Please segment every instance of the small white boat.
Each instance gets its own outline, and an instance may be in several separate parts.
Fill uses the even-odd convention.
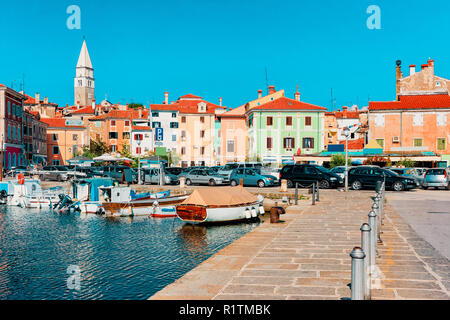
[[[131,194],[131,187],[100,187],[101,192],[100,201],[106,216],[122,217],[125,216],[152,216],[150,215],[158,216],[169,215],[170,207],[180,203],[186,199],[189,195],[182,195],[159,197],[154,197],[150,196],[143,198],[132,199]],[[167,211],[162,211],[165,207]]]
[[[180,204],[176,206],[177,215],[183,221],[192,223],[219,222],[224,222],[242,220],[249,220],[264,214],[264,209],[262,204],[263,200],[263,196],[255,196],[241,186],[234,187],[208,188],[197,189],[184,201]]]
[[[21,185],[18,181],[8,181],[8,194],[6,204],[12,206],[18,206],[26,208],[49,208],[53,205],[59,201],[58,194],[62,191],[62,187],[51,188],[47,190],[42,189],[39,180],[29,179],[25,179]]]

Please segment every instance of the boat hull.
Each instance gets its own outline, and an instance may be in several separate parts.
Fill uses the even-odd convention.
[[[131,216],[150,215],[154,212],[153,207],[157,203],[159,207],[163,207],[172,206],[179,204],[183,201],[189,196],[185,195],[179,196],[175,196],[157,199],[134,200],[129,202],[103,202],[102,204],[107,216]]]
[[[205,207],[193,205],[181,205],[177,206],[177,214],[180,219],[186,222],[195,223],[206,223],[227,222],[243,220],[247,220],[258,217],[261,214],[259,201],[253,203],[239,206]]]

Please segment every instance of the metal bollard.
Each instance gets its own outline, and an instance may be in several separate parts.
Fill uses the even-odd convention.
[[[319,185],[319,181],[317,181],[316,193],[317,197],[316,196],[316,201],[320,201],[319,198],[320,190],[319,192],[320,188]]]
[[[371,229],[370,232],[370,242],[369,240],[370,247],[369,251],[370,251],[369,256],[370,262],[369,260],[370,270],[374,269],[375,264],[376,250],[377,241],[376,232],[376,214],[372,209],[369,213],[369,225]]]
[[[361,231],[361,245],[362,249],[366,255],[364,259],[364,299],[369,300],[370,298],[370,282],[371,284],[370,272],[371,268],[370,263],[370,233],[371,229],[369,225],[367,223],[363,223],[360,229]]]
[[[296,181],[295,186],[295,205],[298,205],[298,184]]]
[[[378,205],[378,231],[380,235],[382,232],[381,228],[383,216],[383,206],[382,202],[383,202],[381,194],[377,194],[376,199],[377,200],[375,200]]]
[[[313,183],[312,186],[312,205],[315,205],[315,197],[316,199],[315,191],[316,193],[315,188],[315,183]]]
[[[372,210],[376,213],[376,241],[377,239],[378,243],[382,243],[380,236],[380,230],[379,226],[380,222],[380,207],[377,200],[376,200],[372,206]],[[373,228],[372,225],[371,227]]]
[[[354,247],[354,248],[350,255],[352,259],[351,264],[351,300],[364,300],[364,262],[365,254],[363,250],[359,247]]]

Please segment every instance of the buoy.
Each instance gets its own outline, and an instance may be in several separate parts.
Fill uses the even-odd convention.
[[[255,208],[253,207],[252,206],[251,213],[252,218],[256,218],[257,216],[257,212]]]
[[[21,185],[23,185],[25,181],[25,178],[23,174],[21,173],[17,175],[18,179],[18,183]]]
[[[251,218],[251,214],[249,209],[247,207],[245,210],[245,216],[248,220],[249,219]]]

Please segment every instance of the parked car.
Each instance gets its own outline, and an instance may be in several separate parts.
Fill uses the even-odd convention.
[[[365,187],[369,187],[372,188],[376,187],[377,181],[385,181],[387,190],[389,188],[395,191],[400,191],[412,189],[417,187],[416,180],[412,178],[402,176],[390,170],[373,166],[360,166],[351,169],[348,176],[349,182],[350,187],[355,190],[359,190]]]
[[[318,165],[306,164],[287,165],[282,168],[281,171],[280,179],[287,179],[287,185],[289,188],[294,187],[296,182],[300,184],[303,187],[308,186],[318,181],[319,183],[319,187],[324,189],[337,187],[343,184],[343,179],[336,174],[323,167]]]
[[[345,166],[337,166],[331,169],[330,170],[330,171],[336,174],[343,179],[345,178]],[[348,166],[348,170],[349,170],[354,167],[351,166]]]
[[[31,176],[31,173],[32,169],[25,166],[19,166],[11,168],[11,169],[9,172],[11,173],[7,175],[10,175],[14,177],[21,173],[22,174],[25,176]]]
[[[171,174],[178,176],[183,170],[183,168],[179,167],[169,167],[165,168],[165,171]]]
[[[144,184],[159,184],[160,182],[160,169],[158,168],[143,168],[142,171],[141,178],[141,182]],[[164,173],[164,183],[167,184],[172,184],[174,185],[179,183],[179,177],[167,171],[167,167]]]
[[[210,172],[208,169],[193,169],[184,176],[186,185],[199,184],[206,184],[211,186],[218,185],[229,184],[230,181],[229,178],[215,173]]]
[[[412,178],[415,179],[417,186],[421,186],[423,184],[424,178],[419,172],[416,168],[386,168],[398,174],[399,175]]]
[[[65,168],[61,166],[44,166],[39,172],[39,179],[42,181],[48,180],[55,181],[66,181],[68,178],[68,170]]]
[[[126,166],[122,166],[116,165],[118,166],[106,166],[102,168],[102,172],[101,176],[104,177],[108,177],[121,181],[124,176],[124,172],[125,174],[125,179],[127,178],[127,174],[131,179],[127,182],[137,182],[137,176],[138,176],[137,172],[132,169],[132,168]]]
[[[230,176],[232,172],[232,170],[240,168],[248,168],[252,169],[256,168],[260,168],[264,165],[263,164],[259,162],[232,162],[228,163],[219,170],[218,169],[218,174],[220,174],[226,176]]]
[[[193,167],[189,167],[183,168],[183,171],[178,175],[179,177],[184,176],[185,176],[191,171],[195,169],[209,169],[209,167],[205,166],[191,166]]]
[[[233,170],[230,176],[230,182],[232,186],[237,186],[242,178],[244,186],[257,186],[261,188],[267,186],[273,186],[276,178],[272,176],[268,175],[262,175],[261,173],[254,169],[243,168],[239,168]]]
[[[213,167],[209,167],[210,172],[214,172],[217,173],[218,171],[223,169],[223,166],[211,166]]]
[[[446,188],[450,191],[450,169],[448,168],[432,168],[434,169],[429,169],[426,171],[424,180],[423,184],[423,188],[426,189],[433,187],[437,188],[442,187]]]

